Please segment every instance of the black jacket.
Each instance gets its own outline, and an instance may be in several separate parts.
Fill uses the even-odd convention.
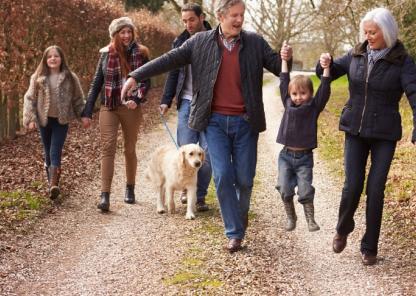
[[[193,80],[193,96],[189,121],[189,127],[202,132],[208,124],[211,113],[211,105],[213,97],[213,91],[221,61],[221,49],[218,42],[219,38],[219,26],[217,29],[198,33],[188,40],[180,47],[172,50],[129,74],[133,78],[138,81],[191,64]],[[243,95],[247,117],[253,131],[260,132],[266,130],[266,125],[262,95],[263,67],[277,76],[281,70],[281,59],[279,54],[272,50],[266,41],[260,36],[252,32],[242,31],[239,53],[240,71]]]
[[[109,48],[108,46],[100,49],[100,56],[99,60],[97,64],[96,71],[93,79],[91,83],[87,98],[85,107],[82,116],[91,118],[96,101],[101,91],[101,104],[104,104],[104,93],[105,80],[107,69]],[[150,79],[145,80],[141,82],[145,91],[143,94],[143,97],[150,88]],[[148,57],[140,53],[143,64],[148,62]],[[140,98],[135,99],[136,104],[140,104]]]
[[[396,141],[402,138],[401,117],[399,111],[399,101],[405,92],[413,111],[413,123],[414,127],[411,141],[416,142],[416,67],[412,59],[407,53],[402,43],[398,41],[384,58],[377,61],[367,78],[367,41],[358,45],[344,56],[333,61],[331,68],[331,78],[336,79],[344,74],[348,74],[349,88],[349,98],[341,113],[339,129],[353,135],[359,135],[363,137],[382,139]],[[323,72],[318,62],[317,71],[318,76]]]
[[[181,67],[183,68],[173,70],[173,71],[169,72],[165,85],[164,90],[161,101],[161,104],[165,104],[171,107],[172,101],[176,95],[177,107],[179,110],[182,99],[182,94],[181,94],[186,78],[186,67]],[[172,47],[173,49],[179,47],[187,40],[191,37],[190,33],[185,29],[173,42]],[[212,28],[208,22],[204,21],[203,24],[206,30],[211,30]]]
[[[281,98],[285,109],[279,129],[277,138],[277,142],[286,146],[301,148],[308,148],[313,149],[317,147],[317,123],[320,112],[323,110],[330,96],[330,77],[323,77],[320,85],[314,97],[310,101],[298,106],[294,105],[288,93],[289,77],[289,73],[280,73],[280,88]]]

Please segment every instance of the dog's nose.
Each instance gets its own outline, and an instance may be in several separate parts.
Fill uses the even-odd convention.
[[[195,164],[195,167],[200,167],[201,166],[201,162],[199,161],[197,161],[193,164]]]

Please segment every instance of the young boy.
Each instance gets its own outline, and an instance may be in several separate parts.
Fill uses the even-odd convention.
[[[283,149],[280,152],[278,160],[278,183],[276,187],[282,198],[287,216],[286,231],[291,231],[295,229],[297,217],[295,211],[293,199],[295,192],[295,187],[297,186],[298,201],[304,206],[304,211],[308,226],[309,231],[316,231],[320,229],[314,218],[314,206],[313,202],[315,189],[312,185],[313,171],[313,149],[317,147],[317,122],[319,114],[324,108],[330,96],[330,82],[329,73],[330,55],[326,53],[321,55],[321,66],[325,68],[319,89],[313,98],[313,84],[309,77],[302,75],[296,75],[290,81],[287,63],[288,61],[282,60],[282,72],[280,75],[280,89],[282,101],[285,109],[279,129],[277,138],[277,142],[284,145]],[[283,47],[287,46],[285,42]]]

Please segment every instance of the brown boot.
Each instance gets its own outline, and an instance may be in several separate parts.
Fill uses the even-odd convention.
[[[304,204],[303,203],[304,209],[304,211],[308,226],[309,231],[312,232],[320,230],[320,228],[314,219],[314,206],[313,202],[308,203]]]
[[[60,192],[59,183],[61,171],[60,167],[52,166],[49,167],[50,187],[50,197],[51,199],[55,199],[59,196]]]
[[[284,202],[284,207],[287,215],[287,219],[285,229],[287,231],[291,231],[295,229],[296,227],[296,222],[297,218],[296,214],[293,200],[289,201]]]

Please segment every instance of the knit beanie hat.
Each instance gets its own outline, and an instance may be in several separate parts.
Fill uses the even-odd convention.
[[[134,31],[136,28],[132,21],[129,17],[119,17],[121,18],[114,19],[109,26],[109,29],[108,27],[110,38],[111,38],[124,27],[128,26],[129,27]]]

